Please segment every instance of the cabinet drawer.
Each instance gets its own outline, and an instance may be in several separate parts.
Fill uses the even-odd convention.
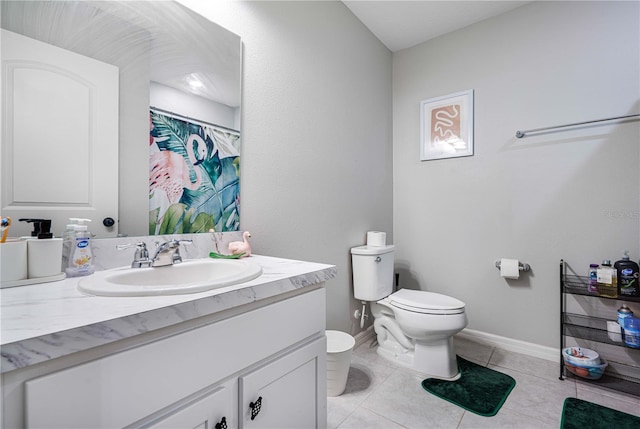
[[[154,419],[150,424],[136,424],[131,426],[131,429],[135,428],[164,429],[186,428],[201,429],[215,429],[216,425],[223,426],[223,421],[225,426],[230,429],[237,428],[237,384],[235,378],[234,380],[219,386],[189,402],[185,405],[169,412],[165,416]]]

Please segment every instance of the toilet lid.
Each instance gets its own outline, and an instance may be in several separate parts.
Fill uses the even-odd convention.
[[[426,291],[405,289],[401,289],[389,296],[389,303],[394,306],[410,311],[431,314],[458,314],[465,312],[465,303],[455,298],[445,295]]]

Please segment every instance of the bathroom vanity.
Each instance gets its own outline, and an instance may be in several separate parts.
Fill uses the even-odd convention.
[[[326,428],[326,389],[325,282],[336,276],[335,266],[251,255],[251,260],[262,266],[263,274],[255,280],[211,291],[181,295],[149,297],[101,297],[82,294],[77,288],[78,278],[2,290],[2,428],[35,427],[93,428],[106,427],[174,427],[243,428],[261,427]]]

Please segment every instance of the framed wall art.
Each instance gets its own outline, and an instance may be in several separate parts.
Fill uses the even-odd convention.
[[[421,161],[470,156],[474,155],[473,132],[473,90],[468,90],[420,101],[421,128],[420,153]]]

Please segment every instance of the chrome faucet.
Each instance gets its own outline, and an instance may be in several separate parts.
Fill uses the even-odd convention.
[[[134,254],[134,259],[131,265],[131,268],[138,268],[151,267],[152,262],[149,258],[149,254],[145,242],[139,242],[134,244],[132,243],[127,244],[115,245],[118,250],[128,249],[126,248],[136,247],[136,250]]]
[[[180,244],[188,244],[192,243],[192,240],[177,240],[173,239],[161,244],[159,244],[153,257],[151,259],[145,242],[141,242],[117,245],[116,248],[120,250],[136,247],[136,250],[134,254],[134,259],[131,265],[131,268],[140,268],[157,267],[171,265],[182,262],[182,258],[179,252]]]
[[[180,244],[191,244],[193,240],[179,240],[173,239],[159,245],[151,261],[151,267],[157,267],[171,265],[182,262],[182,258],[179,252]]]

